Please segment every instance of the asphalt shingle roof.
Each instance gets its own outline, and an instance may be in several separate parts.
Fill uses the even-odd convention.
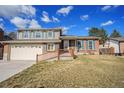
[[[122,41],[124,41],[124,37],[119,37],[115,38],[110,38],[110,40]]]

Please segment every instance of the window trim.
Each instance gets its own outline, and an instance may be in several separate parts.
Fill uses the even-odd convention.
[[[47,36],[47,37],[51,39],[52,38],[54,38],[54,32],[52,31],[48,31]],[[49,33],[51,33],[51,37],[50,38]]]
[[[89,50],[93,50],[93,40],[89,40],[88,43],[88,48]],[[91,49],[90,46],[90,42],[91,44]]]
[[[24,31],[24,39],[29,39],[29,31]],[[26,37],[25,38],[25,36],[26,36]]]
[[[95,40],[87,40],[87,44],[88,43],[86,47],[87,47],[88,50],[92,50],[96,50],[95,45]],[[90,43],[91,42],[92,42],[91,46],[92,44],[92,49],[90,49],[90,45],[89,47]]]
[[[47,51],[55,51],[55,44],[53,43],[48,43],[47,46]],[[52,49],[48,49],[48,45],[53,45],[53,49],[51,50]]]
[[[85,50],[84,44],[85,42],[85,40],[78,40],[76,41],[81,43],[81,47],[80,50]]]
[[[41,38],[41,33],[40,32],[36,32],[36,37],[36,38]],[[38,37],[37,36],[38,34],[40,36]]]

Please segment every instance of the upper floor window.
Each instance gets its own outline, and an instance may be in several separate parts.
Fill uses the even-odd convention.
[[[22,32],[18,32],[18,38],[21,39],[23,38],[23,33]]]
[[[52,38],[53,36],[53,32],[49,31],[48,34],[48,38]]]
[[[28,31],[25,31],[24,34],[24,38],[28,38]]]
[[[35,31],[33,31],[33,38],[35,38]]]
[[[41,33],[40,32],[36,32],[36,38],[40,38],[41,37]]]
[[[42,35],[41,35],[43,39],[47,39],[47,32],[42,32]]]
[[[52,31],[48,31],[48,38],[54,38],[55,37],[55,33]]]

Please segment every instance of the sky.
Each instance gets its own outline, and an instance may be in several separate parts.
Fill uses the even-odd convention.
[[[47,5],[28,5],[30,6],[22,5],[5,5],[0,5],[0,27],[4,29],[7,32],[17,31],[19,29],[38,28],[53,28],[62,27],[64,31],[63,30],[63,34],[68,35],[87,36],[88,34],[89,29],[93,27],[104,28],[108,33],[110,35],[114,29],[115,29],[121,33],[124,37],[124,11],[124,6],[114,5],[103,5],[105,6],[99,5]]]

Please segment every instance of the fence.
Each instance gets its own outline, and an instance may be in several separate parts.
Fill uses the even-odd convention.
[[[106,54],[113,55],[114,53],[114,48],[112,47],[110,48],[102,48],[98,51],[100,51],[100,54]]]
[[[56,50],[58,51],[53,52],[49,52],[42,54],[38,54],[36,57],[36,62],[48,60],[50,59],[54,59],[54,58],[59,61],[62,57],[72,57],[73,59],[76,58],[75,53],[74,55],[74,50],[75,49],[71,48],[67,50],[61,49]]]

